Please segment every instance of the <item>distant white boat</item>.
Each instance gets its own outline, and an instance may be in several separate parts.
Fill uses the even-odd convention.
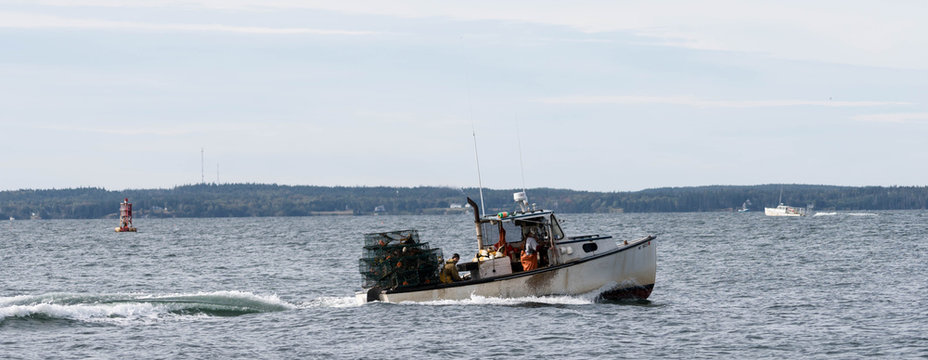
[[[806,208],[788,206],[781,203],[775,208],[769,208],[765,207],[765,216],[805,216],[809,214]]]
[[[779,205],[775,208],[769,208],[765,207],[765,216],[782,216],[791,217],[804,216],[811,215],[812,211],[811,210],[812,206],[810,204],[808,208],[806,208],[789,206],[782,203],[782,189],[781,187],[779,201]]]

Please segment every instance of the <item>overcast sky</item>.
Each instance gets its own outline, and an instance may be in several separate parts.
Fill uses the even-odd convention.
[[[94,187],[113,189],[166,188],[205,181],[352,186],[477,186],[473,132],[477,142],[483,186],[491,188],[521,188],[520,149],[525,186],[604,191],[628,191],[667,186],[786,183],[849,185],[927,185],[928,176],[928,3],[921,1],[570,1],[298,1],[276,0],[129,1],[87,0],[11,1],[0,1],[0,189]],[[205,174],[201,174],[201,148],[205,154]]]

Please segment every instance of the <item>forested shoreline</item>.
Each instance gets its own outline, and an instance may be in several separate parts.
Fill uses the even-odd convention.
[[[435,214],[458,213],[469,210],[461,207],[469,196],[479,202],[479,191],[475,188],[423,187],[352,187],[296,186],[269,184],[198,184],[180,186],[169,189],[147,189],[112,191],[100,188],[86,188],[0,191],[0,218],[85,219],[116,217],[121,200],[128,197],[133,204],[136,217],[240,217],[391,214]],[[538,207],[568,213],[641,212],[691,212],[734,211],[749,199],[754,211],[777,205],[782,189],[782,202],[794,206],[814,205],[816,210],[899,210],[928,208],[928,187],[907,186],[903,187],[852,187],[823,185],[770,184],[746,186],[711,186],[660,188],[629,192],[598,192],[543,188],[527,189],[529,201]],[[511,211],[515,208],[512,198],[513,189],[483,189],[486,212]]]

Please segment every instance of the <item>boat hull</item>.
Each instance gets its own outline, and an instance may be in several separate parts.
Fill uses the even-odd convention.
[[[779,206],[776,208],[765,208],[765,215],[768,216],[794,217],[804,216],[808,214],[804,208],[800,208],[785,206]]]
[[[361,302],[376,300],[387,302],[413,302],[468,299],[474,296],[508,298],[538,296],[565,295],[580,295],[599,291],[599,297],[610,300],[627,299],[644,299],[649,296],[655,283],[656,273],[656,245],[653,237],[648,237],[620,245],[614,250],[598,255],[567,263],[536,270],[474,281],[467,281],[416,289],[389,290],[385,291],[375,290],[371,293],[357,293],[357,299]]]

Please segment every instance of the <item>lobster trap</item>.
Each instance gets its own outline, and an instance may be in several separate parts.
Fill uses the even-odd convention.
[[[384,289],[393,289],[401,287],[433,284],[438,282],[438,276],[443,260],[443,255],[440,248],[431,249],[427,242],[420,242],[418,232],[414,230],[402,230],[389,232],[365,234],[362,256],[359,262],[359,271],[362,276],[362,288],[380,287]]]

